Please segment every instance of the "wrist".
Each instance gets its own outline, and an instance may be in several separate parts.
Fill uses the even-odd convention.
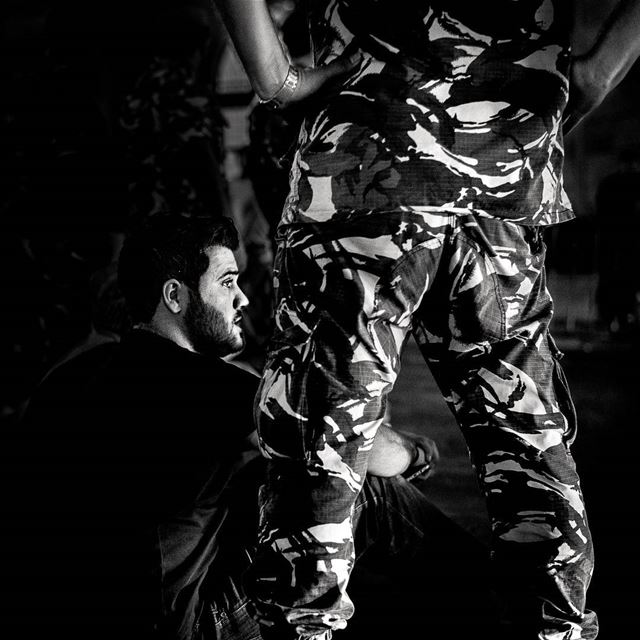
[[[271,104],[278,109],[288,103],[294,95],[298,87],[300,80],[300,69],[295,66],[290,64],[282,84],[268,97],[264,97],[259,94],[260,103],[265,104]]]
[[[417,441],[413,441],[414,448],[411,462],[406,470],[401,475],[408,480],[412,480],[420,476],[428,476],[432,470],[432,454],[420,445]]]

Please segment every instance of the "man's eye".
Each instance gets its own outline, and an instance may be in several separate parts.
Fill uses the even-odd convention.
[[[232,288],[233,286],[233,280],[227,280],[222,283],[222,286],[228,288]]]

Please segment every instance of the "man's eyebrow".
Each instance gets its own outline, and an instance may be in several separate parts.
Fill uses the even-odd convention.
[[[235,276],[239,275],[239,270],[236,268],[227,268],[218,278],[218,279],[222,279],[230,275],[234,275]]]

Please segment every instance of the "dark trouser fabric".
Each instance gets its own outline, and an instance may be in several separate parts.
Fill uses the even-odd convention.
[[[544,250],[540,229],[497,219],[430,212],[396,211],[381,213],[345,212],[323,222],[282,226],[275,272],[277,292],[276,329],[269,351],[256,408],[262,452],[272,463],[261,497],[260,543],[248,585],[259,614],[295,629],[300,637],[329,638],[328,630],[342,628],[354,609],[345,589],[354,563],[353,526],[354,506],[364,480],[370,448],[385,411],[385,399],[397,378],[404,342],[412,331],[464,435],[487,502],[493,533],[493,565],[506,606],[501,625],[506,636],[538,640],[592,638],[597,634],[596,615],[585,609],[585,596],[593,565],[591,540],[579,482],[569,448],[576,431],[574,410],[548,327],[552,314],[552,302],[545,283]]]
[[[435,507],[420,488],[400,477],[382,478],[367,476],[354,508],[356,561],[349,589],[357,604],[357,612],[345,631],[336,632],[336,640],[374,640],[393,637],[473,637],[479,640],[493,639],[492,625],[497,615],[495,598],[487,577],[489,558],[488,549]],[[256,530],[255,498],[257,487],[263,479],[263,465],[258,461],[245,475],[243,488],[237,491],[230,519],[226,526],[228,538],[223,547],[227,562],[224,579],[216,577],[195,634],[196,640],[261,640],[260,627],[252,616],[251,605],[243,589],[243,575],[252,554]],[[278,638],[291,637],[286,629]]]

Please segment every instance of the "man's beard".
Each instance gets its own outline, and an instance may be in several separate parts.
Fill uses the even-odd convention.
[[[237,324],[229,325],[219,311],[205,304],[198,292],[192,292],[185,316],[186,329],[195,351],[204,355],[210,355],[222,357],[240,352],[243,348],[245,343],[243,334]]]

